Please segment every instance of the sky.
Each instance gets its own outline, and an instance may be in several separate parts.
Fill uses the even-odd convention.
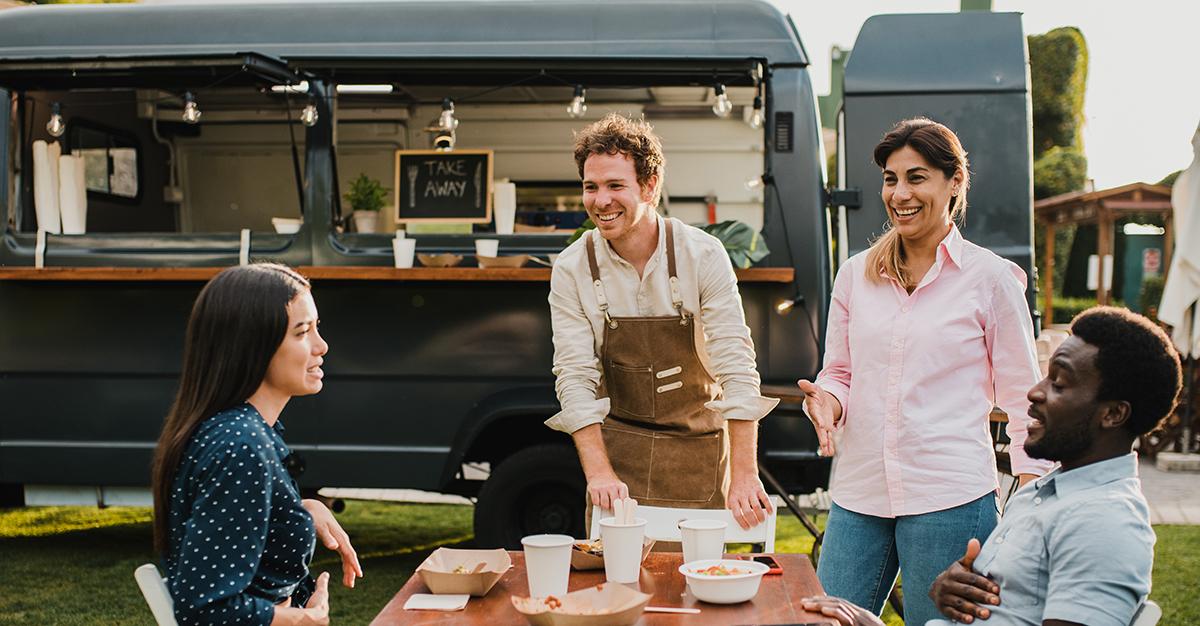
[[[1086,40],[1090,58],[1085,103],[1084,148],[1096,190],[1136,182],[1156,183],[1172,171],[1186,168],[1194,158],[1190,140],[1200,124],[1200,24],[1200,2],[1186,0],[993,0],[993,11],[1023,13],[1026,34],[1040,34],[1061,26],[1078,26]],[[830,46],[852,47],[860,26],[869,16],[884,13],[952,12],[959,10],[960,0],[770,0],[792,16],[811,61],[810,72],[817,94],[828,94]]]

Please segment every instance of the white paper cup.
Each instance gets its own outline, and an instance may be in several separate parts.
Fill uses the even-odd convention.
[[[392,243],[396,268],[412,268],[414,264],[414,259],[416,244],[416,239],[403,238],[401,239],[393,239]]]
[[[514,183],[495,183],[493,191],[493,206],[496,234],[513,234],[516,208],[516,187]]]
[[[571,551],[574,538],[564,535],[541,534],[528,536],[522,538],[530,593],[531,597],[561,596],[567,594]]]
[[[499,240],[495,239],[475,239],[475,247],[477,256],[483,256],[494,257],[498,256],[499,246]]]
[[[681,533],[684,563],[701,560],[721,559],[724,553],[724,549],[726,522],[718,520],[700,519],[680,521],[679,526]]]
[[[613,517],[599,520],[604,548],[603,555],[607,582],[624,583],[637,583],[639,578],[641,559],[647,521],[641,518],[635,518],[634,524],[617,524]]]

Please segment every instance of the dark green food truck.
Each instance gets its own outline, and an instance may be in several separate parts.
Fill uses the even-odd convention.
[[[482,545],[508,545],[533,532],[581,533],[584,482],[569,438],[541,424],[559,409],[553,392],[547,267],[585,217],[571,148],[572,132],[612,110],[648,118],[664,138],[668,163],[663,211],[692,223],[739,220],[760,233],[771,253],[737,273],[764,383],[786,388],[818,371],[834,254],[831,233],[846,231],[840,249],[857,251],[884,221],[866,146],[895,120],[929,109],[968,138],[983,137],[993,146],[971,146],[981,192],[992,175],[1001,201],[975,193],[966,234],[1028,263],[1031,231],[1026,63],[1018,15],[946,15],[910,26],[952,40],[991,31],[1002,55],[950,79],[1005,73],[1003,109],[1017,124],[1002,131],[945,99],[966,93],[943,80],[908,102],[866,112],[858,127],[854,103],[897,95],[853,88],[853,60],[846,77],[847,179],[868,199],[857,209],[851,192],[834,195],[847,207],[829,207],[821,125],[796,24],[765,1],[530,2],[501,1],[61,6],[0,10],[0,206],[5,216],[0,251],[0,489],[6,502],[147,502],[152,447],[177,384],[185,319],[202,284],[223,267],[265,258],[295,266],[312,279],[329,351],[323,393],[293,400],[284,417],[301,487],[413,488],[476,497],[476,537]],[[791,494],[825,484],[829,463],[817,457],[813,431],[797,405],[788,401],[762,422],[761,465]],[[525,267],[476,267],[475,243],[498,239],[500,256],[530,255]],[[400,227],[416,242],[416,268],[394,268],[393,238]],[[884,59],[894,83],[931,68]],[[987,103],[996,92],[986,78],[967,83]],[[995,172],[977,156],[1008,154]],[[496,230],[500,204],[515,223]],[[978,227],[1006,233],[993,242]]]

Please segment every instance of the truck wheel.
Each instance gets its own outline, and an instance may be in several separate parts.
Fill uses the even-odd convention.
[[[542,533],[570,535],[579,538],[584,536],[584,511],[586,482],[575,450],[568,446],[549,444],[529,447],[512,454],[497,465],[479,491],[474,513],[475,542],[482,548],[521,549],[521,537]]]

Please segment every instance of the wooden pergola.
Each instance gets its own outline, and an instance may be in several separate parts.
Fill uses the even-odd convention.
[[[1044,319],[1052,319],[1055,231],[1059,226],[1086,224],[1098,224],[1097,254],[1101,260],[1096,294],[1098,304],[1109,304],[1110,295],[1106,285],[1103,258],[1114,253],[1115,240],[1114,225],[1118,220],[1133,215],[1148,215],[1160,218],[1164,226],[1164,256],[1162,263],[1164,270],[1170,266],[1173,242],[1171,191],[1169,187],[1138,182],[1109,189],[1086,192],[1072,192],[1038,200],[1034,204],[1035,219],[1046,227],[1044,258],[1041,269],[1045,276],[1044,303]]]

